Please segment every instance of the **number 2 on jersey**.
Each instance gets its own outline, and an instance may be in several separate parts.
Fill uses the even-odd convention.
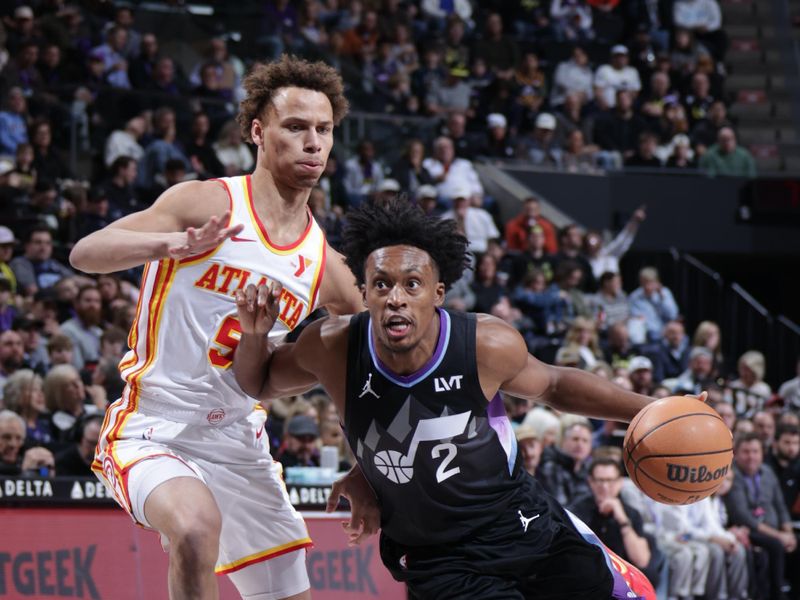
[[[241,327],[237,318],[232,315],[228,315],[222,322],[214,338],[212,345],[209,349],[208,354],[208,358],[212,365],[218,368],[227,369],[232,365],[235,351],[241,338]]]

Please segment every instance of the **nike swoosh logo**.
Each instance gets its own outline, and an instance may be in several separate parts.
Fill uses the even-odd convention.
[[[257,241],[253,239],[243,238],[237,236],[233,236],[229,239],[234,242],[254,242]]]
[[[257,430],[256,435],[256,439],[260,439],[261,435],[263,434],[264,428],[263,426]]]

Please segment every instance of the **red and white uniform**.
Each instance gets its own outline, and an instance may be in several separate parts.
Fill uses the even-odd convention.
[[[292,508],[280,479],[280,466],[272,460],[263,430],[266,414],[236,383],[232,367],[233,355],[241,335],[234,297],[235,291],[248,285],[279,281],[283,287],[278,320],[269,335],[272,341],[279,341],[314,310],[325,266],[326,244],[324,233],[308,212],[308,227],[296,242],[286,247],[273,244],[255,211],[250,176],[219,179],[230,197],[231,225],[243,223],[243,231],[209,252],[179,260],[165,259],[145,265],[136,317],[129,335],[130,350],[120,363],[120,372],[127,383],[123,396],[109,407],[92,468],[138,524],[148,525],[142,510],[148,493],[165,480],[191,473],[208,484],[222,512],[223,524],[218,572],[232,572],[246,565],[311,545],[302,519]]]

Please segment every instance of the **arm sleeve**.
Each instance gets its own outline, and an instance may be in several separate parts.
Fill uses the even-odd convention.
[[[633,243],[635,236],[626,226],[618,233],[616,237],[601,250],[602,255],[615,257],[619,259],[624,255]]]

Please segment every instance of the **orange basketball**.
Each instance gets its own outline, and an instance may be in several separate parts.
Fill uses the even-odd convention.
[[[650,498],[666,504],[692,504],[710,495],[719,488],[732,465],[733,447],[732,433],[715,410],[696,398],[685,396],[664,398],[650,404],[640,411],[630,423],[624,439],[623,454],[626,470],[636,485]]]

